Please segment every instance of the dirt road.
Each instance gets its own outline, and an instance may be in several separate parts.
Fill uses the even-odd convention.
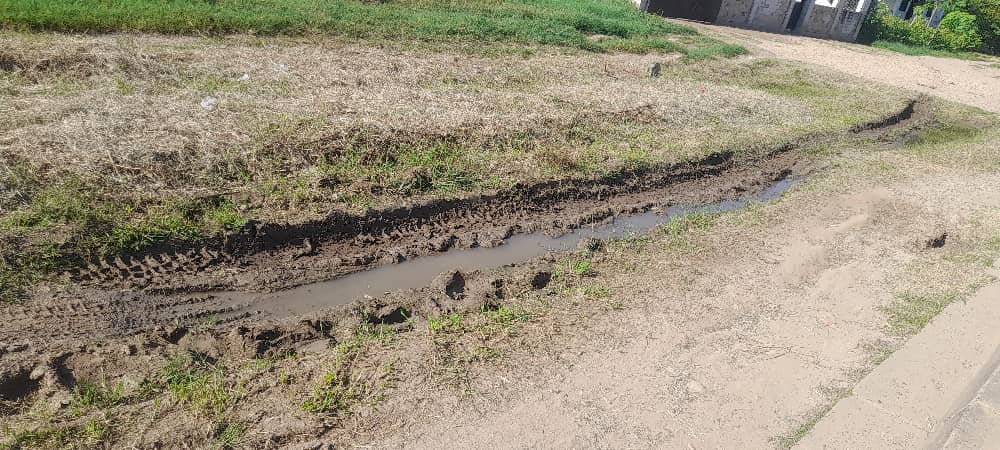
[[[926,56],[908,56],[889,51],[862,45],[828,41],[805,37],[784,35],[710,25],[692,24],[705,33],[742,44],[754,50],[757,55],[770,56],[822,66],[876,82],[913,90],[981,108],[989,111],[1000,112],[1000,68],[995,61],[972,61]]]
[[[847,168],[825,176],[777,204],[733,218],[734,225],[715,231],[709,246],[679,258],[671,252],[646,252],[637,256],[641,269],[618,274],[610,284],[614,296],[645,305],[611,317],[598,331],[600,347],[579,342],[582,352],[546,357],[559,367],[524,379],[502,379],[487,396],[500,402],[468,401],[452,410],[426,416],[422,426],[407,428],[379,443],[376,447],[557,448],[760,448],[793,446],[893,348],[898,338],[887,328],[885,314],[892,304],[913,291],[929,297],[955,292],[965,295],[993,279],[989,271],[949,263],[949,259],[982,246],[979,240],[1000,230],[975,229],[981,218],[995,214],[1000,205],[1000,178],[994,173],[943,167],[917,159],[901,150],[874,155],[856,155],[842,162]],[[873,80],[908,88],[1000,112],[1000,71],[975,62],[933,58],[915,58],[839,43],[705,26],[711,32],[737,39],[777,56],[830,67]],[[925,241],[947,231],[955,247],[943,250],[925,248]],[[982,361],[965,361],[966,370],[974,372]],[[925,442],[917,438],[898,444],[904,447]],[[981,144],[995,149],[996,140]]]

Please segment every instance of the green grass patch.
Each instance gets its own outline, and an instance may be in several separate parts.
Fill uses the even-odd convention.
[[[242,395],[242,388],[228,383],[222,365],[210,363],[206,358],[193,354],[186,354],[172,358],[167,365],[161,372],[161,380],[167,391],[181,403],[190,406],[194,412],[218,419],[222,418],[226,410],[235,404]]]
[[[55,182],[43,183],[34,176],[30,169],[22,167],[11,171],[0,182],[0,186],[10,187],[18,196],[0,205],[9,208],[8,213],[0,217],[0,301],[15,301],[24,298],[28,289],[48,274],[73,267],[83,260],[108,257],[139,251],[167,240],[197,242],[222,233],[241,229],[249,220],[236,204],[226,200],[149,200],[127,197],[112,198],[99,194],[100,189],[68,175],[60,177]]]
[[[706,46],[688,49],[684,51],[685,55],[683,59],[686,61],[700,61],[709,59],[726,58],[731,58],[744,55],[748,53],[747,49],[738,45],[721,43]]]
[[[971,52],[962,52],[936,49],[931,47],[912,45],[897,42],[883,41],[876,41],[871,44],[874,47],[896,52],[911,56],[929,56],[953,58],[967,60],[982,60],[985,56]]]
[[[316,414],[333,415],[349,414],[354,406],[362,402],[376,403],[381,400],[379,393],[385,389],[388,383],[388,378],[392,371],[392,365],[382,366],[378,373],[365,372],[356,367],[373,345],[383,346],[392,342],[396,334],[395,329],[379,325],[364,325],[356,329],[352,338],[338,344],[335,350],[336,357],[320,382],[301,404],[301,408],[307,412]]]
[[[80,412],[85,409],[95,408],[100,409],[107,409],[122,404],[124,400],[122,392],[123,388],[121,384],[110,386],[104,382],[98,384],[85,382],[81,382],[73,387],[72,394],[71,407]]]
[[[442,143],[405,145],[377,151],[371,148],[354,148],[342,155],[321,165],[321,171],[333,180],[363,180],[371,184],[376,194],[406,196],[430,192],[443,193],[451,193],[471,190],[481,185],[483,181],[475,167],[475,162],[466,159],[476,151],[459,146]]]
[[[677,47],[665,38],[674,35],[695,35],[695,30],[639,11],[627,0],[422,0],[364,1],[336,0],[3,0],[0,9],[0,23],[7,28],[72,32],[147,32],[209,34],[248,33],[263,35],[321,33],[361,38],[395,40],[510,42],[571,46],[596,51],[610,50],[640,52],[652,50],[675,51]],[[611,39],[588,39],[595,35],[607,36]]]
[[[515,306],[502,305],[494,308],[484,307],[480,314],[480,319],[475,326],[484,339],[488,339],[505,336],[510,336],[516,333],[518,324],[532,320],[534,315],[523,308]]]
[[[946,307],[962,297],[961,293],[953,292],[933,294],[924,294],[904,293],[897,295],[893,302],[880,309],[886,314],[890,329],[894,334],[905,337],[915,335],[927,325]]]
[[[105,442],[111,433],[113,424],[109,420],[95,417],[87,420],[85,423],[65,426],[49,425],[31,429],[14,430],[6,426],[2,426],[2,440],[0,440],[0,450],[58,449],[82,449],[105,448]]]
[[[816,425],[831,411],[840,400],[850,395],[850,390],[844,389],[821,388],[825,395],[829,397],[827,403],[813,409],[804,415],[799,423],[786,433],[772,438],[771,441],[777,449],[791,449],[814,429]]]
[[[85,431],[80,427],[69,427],[47,426],[34,429],[16,430],[4,430],[4,441],[0,443],[0,450],[23,450],[45,448],[86,448],[82,445],[86,440],[87,436]]]
[[[212,447],[214,449],[229,449],[237,447],[241,442],[247,429],[247,425],[241,422],[224,422],[217,425]]]
[[[974,126],[951,123],[943,123],[919,132],[915,139],[907,143],[908,146],[913,147],[930,146],[948,143],[965,142],[972,142],[981,138],[984,134],[983,130]]]
[[[462,323],[463,318],[462,314],[454,313],[428,319],[428,330],[434,335],[456,333],[460,332],[464,330]]]
[[[719,214],[707,212],[697,212],[673,218],[665,224],[658,227],[658,233],[663,236],[666,246],[685,248],[691,246],[690,235],[695,232],[703,232],[709,230],[716,224]]]

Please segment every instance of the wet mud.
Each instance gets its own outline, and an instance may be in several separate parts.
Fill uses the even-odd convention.
[[[394,317],[428,316],[462,308],[474,310],[501,302],[510,289],[538,289],[547,283],[546,253],[573,249],[583,240],[637,233],[682,214],[708,209],[725,210],[773,197],[816,168],[817,160],[799,149],[823,140],[844,139],[844,134],[808,139],[750,153],[720,152],[698,162],[636,170],[602,178],[552,181],[469,197],[376,209],[360,216],[335,211],[322,221],[293,225],[253,223],[244,231],[206,246],[91,263],[88,268],[67,274],[68,283],[45,286],[31,302],[0,308],[0,342],[11,343],[9,354],[28,354],[120,336],[152,333],[168,344],[184,338],[169,330],[194,326],[228,328],[275,323],[296,324],[301,317],[323,322],[354,321],[363,316],[372,323],[394,323]],[[896,117],[846,133],[855,134],[907,126],[920,111],[919,104],[910,103]]]

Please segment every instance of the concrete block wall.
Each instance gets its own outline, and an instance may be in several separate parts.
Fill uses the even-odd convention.
[[[724,0],[720,8],[716,23],[723,25],[741,27],[748,26],[748,20],[754,0]]]
[[[800,34],[815,37],[827,37],[833,27],[836,17],[837,9],[830,7],[818,5],[813,5],[812,9],[807,16],[802,18],[798,30]]]
[[[714,22],[723,25],[749,28],[778,33],[786,33],[793,10],[796,4],[795,0],[634,0],[641,9],[652,12],[660,12],[667,16],[696,18],[702,20],[710,20],[713,11],[718,10]],[[792,32],[815,37],[851,41],[855,40],[872,0],[804,0],[802,15]]]
[[[750,27],[759,30],[779,33],[784,32],[794,5],[794,0],[756,0],[751,8],[750,21]]]
[[[799,34],[820,38],[850,41],[855,41],[866,14],[869,3],[868,1],[848,0],[841,0],[840,4],[835,7],[824,6],[819,4],[812,5],[811,9],[805,13],[797,30]]]

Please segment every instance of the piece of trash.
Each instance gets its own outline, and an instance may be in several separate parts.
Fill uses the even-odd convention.
[[[278,72],[283,73],[287,73],[289,69],[287,65],[283,64],[277,63],[273,65],[273,69]]]
[[[245,82],[250,80],[250,75],[247,73],[245,73],[238,78],[238,81]]]
[[[203,98],[200,104],[203,109],[207,111],[211,111],[215,109],[217,103],[217,99],[211,96],[207,96]]]

